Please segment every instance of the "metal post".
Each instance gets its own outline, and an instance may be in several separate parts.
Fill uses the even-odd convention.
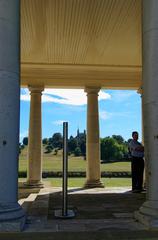
[[[67,182],[68,162],[68,122],[63,122],[63,173],[62,190],[62,210],[55,210],[55,217],[58,218],[65,218],[63,219],[69,218],[73,218],[75,215],[74,211],[68,209],[68,201],[67,186]]]
[[[63,188],[63,201],[62,214],[63,216],[67,216],[67,178],[68,162],[68,149],[67,147],[68,143],[67,145],[68,135],[68,124],[69,123],[65,122],[63,124],[63,180],[62,184]]]

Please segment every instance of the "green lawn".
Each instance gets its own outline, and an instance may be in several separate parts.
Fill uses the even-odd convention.
[[[62,171],[62,154],[60,151],[57,156],[52,154],[43,154],[43,170],[50,171]],[[83,159],[83,157],[77,157],[69,156],[68,165],[69,172],[70,171],[86,171],[86,160]],[[101,164],[101,171],[130,171],[130,162],[115,162],[113,163]],[[25,148],[20,155],[19,160],[19,170],[22,171],[26,171],[27,169],[27,148]]]
[[[43,170],[52,171],[62,171],[62,155],[61,151],[60,151],[57,156],[52,154],[43,154]],[[101,164],[100,167],[101,167],[101,171],[130,171],[130,162],[115,162],[113,163]],[[69,172],[70,171],[86,171],[86,161],[82,158],[84,157],[77,157],[69,156],[68,165]],[[102,178],[102,181],[106,187],[113,187],[130,186],[131,184],[131,179],[129,178]],[[22,171],[26,171],[27,169],[27,148],[25,148],[20,155],[19,160],[19,170]],[[68,186],[71,187],[81,187],[83,186],[85,182],[85,178],[69,178],[68,181]],[[54,187],[58,187],[62,186],[62,179],[60,178],[47,178],[42,180],[52,185]],[[25,179],[19,177],[19,181],[25,181]]]
[[[129,178],[101,178],[101,181],[104,183],[105,187],[124,187],[131,186],[131,179]],[[84,184],[86,179],[84,178],[69,178],[68,181],[68,187],[83,187]],[[61,187],[62,185],[62,178],[46,178],[48,179],[43,179],[43,183],[44,181],[48,186],[51,185],[53,187]],[[23,178],[19,178],[19,181],[25,181],[27,180]]]
[[[129,178],[103,178],[100,180],[104,183],[105,187],[118,187],[131,186],[131,179]],[[84,178],[69,178],[68,181],[68,186],[71,187],[82,187],[84,184],[86,179]],[[60,178],[53,178],[55,179],[50,179],[50,182],[53,187],[57,187],[62,186],[62,179]]]

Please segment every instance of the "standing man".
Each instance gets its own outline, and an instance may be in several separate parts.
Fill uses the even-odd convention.
[[[138,141],[138,132],[134,131],[135,132],[132,132],[132,139],[129,144],[129,148],[131,153],[132,159],[131,165],[132,177],[132,192],[137,193],[141,192],[143,190],[142,188],[143,184],[143,180],[144,164],[144,158],[143,160],[144,154],[144,149],[143,145],[139,142]]]

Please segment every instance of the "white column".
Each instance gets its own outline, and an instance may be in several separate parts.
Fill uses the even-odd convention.
[[[143,3],[143,66],[143,90],[144,128],[145,157],[145,158],[148,163],[147,176],[148,180],[147,187],[147,199],[146,201],[135,215],[137,219],[149,227],[153,228],[154,227],[158,228],[158,13],[158,0],[144,0]]]
[[[20,66],[19,55],[20,51],[19,36],[19,0],[1,0],[0,3],[0,231],[19,231],[23,227],[25,220],[24,211],[18,203],[18,163],[19,141],[19,114],[20,92],[20,83],[19,79],[20,77],[19,70]]]
[[[42,87],[29,87],[30,92],[31,96],[30,107],[30,117],[29,128],[28,149],[28,165],[27,178],[27,182],[24,184],[31,187],[42,187],[43,185],[41,179],[42,181],[42,131],[41,110],[41,99],[42,91],[45,89]]]
[[[142,143],[144,147],[144,123],[143,110],[143,91],[142,87],[140,87],[137,92],[138,92],[139,95],[140,93],[141,103],[141,118],[142,132]]]
[[[142,136],[142,144],[144,147],[144,119],[143,112],[144,114],[143,107],[143,91],[142,87],[140,87],[137,92],[140,94],[141,100],[141,122]],[[146,187],[148,179],[147,181],[147,175],[146,173],[147,169],[147,165],[148,165],[147,161],[145,161],[145,166],[143,177],[143,185],[145,189]],[[145,156],[144,159],[145,160]]]
[[[98,104],[98,93],[100,89],[101,88],[90,88],[90,87],[85,89],[85,92],[87,92],[87,130],[86,145],[86,149],[87,153],[86,154],[87,170],[86,175],[87,179],[86,180],[85,187],[89,188],[94,187],[103,187],[103,185],[100,180],[101,176],[100,169],[100,148],[99,129],[99,125]]]

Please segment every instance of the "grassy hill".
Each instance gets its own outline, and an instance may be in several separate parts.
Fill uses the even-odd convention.
[[[43,150],[43,170],[48,171],[62,171],[62,151],[60,150],[57,155],[54,155],[54,152],[46,154]],[[82,156],[78,157],[75,157],[71,155],[68,159],[68,167],[69,171],[86,171],[86,161]],[[111,163],[101,164],[101,171],[130,171],[130,162],[113,162],[115,163]],[[25,147],[21,152],[21,153],[19,156],[19,171],[23,171],[27,170],[27,147]]]

